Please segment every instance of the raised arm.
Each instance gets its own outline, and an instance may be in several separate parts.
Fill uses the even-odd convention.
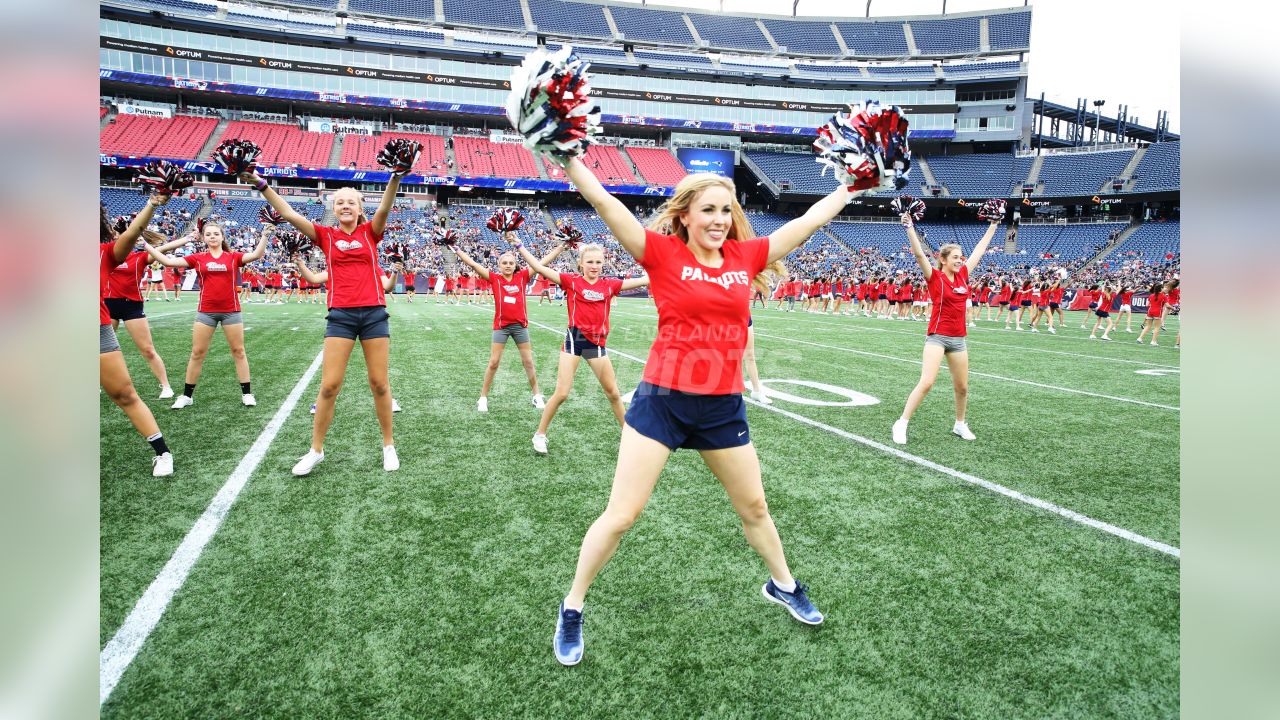
[[[533,256],[523,245],[522,241],[517,237],[512,237],[507,240],[515,247],[517,251],[527,264],[536,272],[556,284],[560,284],[560,274],[556,271],[548,267],[541,261]]]
[[[393,173],[389,180],[380,203],[371,220],[373,235],[378,236],[383,234],[389,214],[394,203],[400,182],[400,176]]]
[[[571,158],[565,167],[566,174],[580,193],[593,207],[608,227],[610,231],[624,249],[639,261],[643,259],[645,244],[645,229],[641,224],[621,202],[604,189],[601,183],[578,158]]]
[[[478,276],[485,280],[489,280],[489,271],[484,267],[473,260],[467,253],[457,246],[450,246],[459,259],[478,274]]]
[[[850,192],[846,187],[841,186],[824,198],[815,203],[805,214],[784,224],[770,235],[768,259],[770,263],[785,257],[805,242],[822,227],[832,220],[853,198],[866,192]]]
[[[319,240],[314,226],[311,221],[298,212],[273,189],[268,185],[267,181],[254,172],[240,174],[240,178],[253,185],[261,194],[264,200],[268,202],[275,211],[306,237],[314,242]]]
[[[175,257],[162,253],[155,247],[144,241],[144,247],[152,259],[168,267],[179,268],[189,268],[190,266],[185,259]]]
[[[243,256],[241,260],[242,264],[246,264],[257,261],[264,256],[269,238],[274,234],[274,226],[270,225],[264,225],[257,244],[253,250]]]
[[[298,268],[300,273],[308,282],[318,285],[327,282],[328,278],[327,270],[319,273],[314,272],[304,261],[300,253],[293,256],[294,265]]]
[[[914,227],[912,216],[908,213],[903,213],[900,218],[905,228],[909,241],[911,250],[916,259],[918,264],[922,271],[924,279],[926,283],[930,280],[933,270],[933,266],[926,252],[924,251]]]
[[[1001,227],[1000,223],[997,221],[991,223],[983,237],[975,247],[965,264],[971,274],[978,266],[997,230]]]
[[[381,279],[384,292],[391,292],[395,285],[395,279],[397,274],[401,274],[403,270],[403,266],[402,263],[397,263],[390,274],[382,274]]]
[[[157,246],[156,249],[162,253],[167,253],[178,248],[182,247],[196,238],[193,232]]]
[[[117,236],[112,250],[113,258],[117,263],[123,262],[132,250],[139,238],[150,223],[156,208],[167,203],[171,197],[166,194],[153,194],[124,232]]]
[[[623,280],[620,291],[625,291],[636,288],[646,286],[649,284],[649,278],[646,274],[637,278],[627,278]]]

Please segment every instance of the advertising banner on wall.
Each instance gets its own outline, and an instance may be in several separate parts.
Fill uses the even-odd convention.
[[[172,110],[166,107],[159,107],[119,103],[117,107],[119,115],[134,115],[159,118],[171,118],[173,115]]]
[[[734,152],[729,150],[703,148],[679,147],[675,149],[677,157],[688,173],[713,173],[730,178],[734,176]]]

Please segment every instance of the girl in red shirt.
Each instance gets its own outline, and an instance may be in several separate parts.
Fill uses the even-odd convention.
[[[557,411],[569,396],[580,361],[584,359],[597,379],[620,425],[624,423],[624,409],[614,370],[606,348],[612,302],[620,292],[648,285],[648,276],[626,279],[601,277],[605,256],[604,248],[596,244],[582,245],[578,253],[577,264],[580,273],[561,273],[551,269],[528,252],[515,232],[508,232],[505,239],[517,249],[526,263],[536,272],[565,291],[568,311],[568,328],[559,358],[556,387],[545,407],[532,441],[535,452],[547,454],[547,430]]]
[[[1150,289],[1148,299],[1148,309],[1145,321],[1136,342],[1141,345],[1148,330],[1152,331],[1151,346],[1158,346],[1158,337],[1163,325],[1163,316],[1168,297],[1167,293],[1168,287],[1159,283],[1154,283]]]
[[[1098,306],[1094,312],[1097,319],[1088,339],[1096,339],[1095,335],[1099,327],[1106,323],[1101,340],[1110,341],[1109,332],[1115,327],[1116,319],[1111,317],[1110,310],[1117,295],[1110,291],[1107,285],[1104,283],[1099,287]]]
[[[995,303],[999,308],[993,322],[998,323],[1001,318],[1009,311],[1010,301],[1012,294],[1012,284],[1005,282],[1003,278],[998,278],[996,281],[995,290],[993,295]],[[1008,326],[1008,320],[1006,317],[1006,329]]]
[[[927,283],[933,305],[928,323],[920,380],[908,397],[901,416],[892,427],[892,440],[898,444],[906,444],[908,423],[934,384],[942,359],[946,358],[953,383],[956,411],[952,433],[969,441],[977,439],[966,423],[968,384],[968,360],[966,338],[966,303],[970,296],[969,275],[979,264],[1000,225],[999,220],[993,220],[966,262],[959,244],[949,243],[939,247],[936,269],[923,249],[915,230],[911,213],[905,212],[901,216],[914,255]]]
[[[105,207],[100,207],[100,236],[99,259],[100,297],[99,307],[100,333],[100,384],[105,394],[123,411],[135,428],[151,445],[154,452],[152,475],[157,477],[173,474],[173,457],[149,407],[139,397],[134,387],[108,312],[104,297],[111,272],[127,259],[130,251],[152,218],[155,208],[166,203],[169,195],[156,194],[151,197],[129,226],[120,235],[116,234],[107,218]]]
[[[1126,322],[1126,332],[1132,333],[1131,323],[1132,317],[1132,300],[1133,292],[1131,288],[1121,285],[1117,292],[1119,307],[1117,312],[1115,321],[1117,325],[1121,315],[1125,316]]]
[[[256,247],[249,253],[228,251],[223,226],[209,221],[203,225],[202,239],[209,250],[179,258],[163,254],[148,244],[147,250],[155,260],[170,268],[194,268],[198,274],[201,288],[193,330],[192,348],[185,374],[184,393],[175,400],[172,409],[181,409],[193,405],[193,396],[215,328],[221,325],[229,346],[242,392],[242,403],[246,406],[256,406],[256,400],[251,391],[250,370],[245,349],[243,324],[239,294],[235,281],[239,268],[260,259],[265,253],[267,241],[275,227],[265,223]]]
[[[762,590],[767,599],[783,605],[799,621],[815,625],[824,619],[791,574],[765,500],[759,462],[746,422],[741,363],[747,339],[751,282],[769,267],[782,274],[779,262],[842,211],[854,194],[842,185],[766,238],[754,238],[731,179],[704,173],[685,176],[646,230],[621,201],[610,195],[580,159],[569,158],[566,165],[568,177],[599,214],[620,244],[647,270],[658,315],[658,327],[641,382],[626,413],[610,500],[583,540],[573,585],[561,605],[555,641],[557,661],[573,665],[581,659],[581,611],[588,588],[644,507],[672,451],[682,447],[696,449],[725,488],[742,521],[746,537],[768,567],[771,577]],[[655,232],[668,223],[673,234]]]
[[[358,338],[364,354],[367,374],[382,435],[384,471],[397,471],[400,466],[393,439],[392,395],[389,380],[390,331],[378,258],[378,244],[382,241],[388,217],[398,191],[401,175],[392,172],[379,205],[371,219],[365,217],[363,206],[364,195],[354,188],[341,188],[332,194],[332,208],[339,224],[333,227],[317,225],[297,211],[254,172],[241,174],[285,220],[314,243],[324,255],[328,273],[327,314],[321,381],[309,450],[293,467],[293,475],[308,475],[324,458],[324,441],[333,419],[336,398],[342,386],[350,356]]]

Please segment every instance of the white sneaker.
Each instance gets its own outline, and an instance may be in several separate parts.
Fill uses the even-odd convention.
[[[1053,327],[1050,327],[1046,330],[1051,334],[1055,334],[1056,336],[1056,331]]]
[[[244,405],[249,407],[256,406],[256,398],[251,394],[247,393],[242,395],[242,402]]]
[[[175,394],[171,386],[162,386],[162,389],[158,399],[164,399],[173,398]]]
[[[547,454],[547,435],[540,433],[535,433],[532,437],[532,444],[536,452],[543,455]]]
[[[1125,332],[1128,333],[1132,333],[1135,332],[1131,329],[1126,329]]]
[[[402,409],[398,402],[395,398],[392,398],[392,412],[401,412]]]
[[[752,399],[764,405],[772,405],[772,400],[766,395],[768,394],[764,391],[757,392],[752,390],[751,395]]]
[[[1150,346],[1154,347],[1159,345],[1158,344],[1157,342],[1153,340],[1150,344]]]
[[[180,409],[188,407],[193,404],[193,398],[184,394],[185,395],[178,396],[176,400],[171,407],[171,409]]]
[[[383,463],[384,471],[397,471],[400,467],[400,462],[394,446],[389,445],[383,447]]]
[[[970,322],[968,326],[971,327],[976,327],[976,323],[974,322]]]
[[[488,412],[487,397],[480,397],[477,403],[477,412]]]
[[[317,411],[317,406],[314,402],[310,407],[310,414],[314,415]]]
[[[532,402],[533,406],[537,409],[545,409],[545,402],[543,394],[537,394],[532,397]]]
[[[153,458],[153,477],[163,477],[173,475],[173,457],[170,452],[166,452]]]
[[[953,426],[952,433],[960,437],[965,440],[971,441],[976,440],[976,437],[968,427],[967,423],[958,421]]]
[[[304,476],[309,474],[314,468],[317,465],[324,460],[324,453],[309,449],[307,453],[296,463],[292,470],[292,474],[296,476]]]
[[[892,425],[892,434],[893,440],[896,444],[903,445],[907,444],[907,432],[908,420],[903,419],[899,419]]]
[[[1036,327],[1032,327],[1030,330],[1031,333],[1039,333],[1039,331]]]

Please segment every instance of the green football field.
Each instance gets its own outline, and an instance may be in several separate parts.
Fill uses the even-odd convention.
[[[972,444],[950,435],[954,404],[946,370],[911,424],[909,445],[893,446],[889,432],[918,376],[924,323],[756,310],[757,358],[776,403],[747,409],[770,506],[792,567],[828,620],[820,627],[803,626],[760,596],[768,572],[747,544],[725,493],[692,450],[674,453],[646,511],[587,596],[584,663],[561,668],[550,651],[557,605],[572,580],[580,539],[607,501],[620,433],[593,375],[581,366],[574,391],[551,427],[549,456],[536,455],[529,441],[538,419],[514,346],[507,349],[484,415],[474,409],[489,349],[492,308],[423,303],[392,305],[392,392],[405,410],[394,416],[401,471],[382,471],[379,433],[359,349],[354,353],[321,465],[305,479],[289,473],[309,441],[324,323],[320,305],[246,306],[244,317],[257,408],[243,408],[225,340],[216,335],[192,408],[171,411],[123,328],[119,337],[137,388],[154,411],[177,460],[173,478],[150,477],[150,449],[106,396],[101,396],[101,546],[100,645],[110,694],[101,713],[109,717],[840,717],[919,718],[1173,717],[1179,714],[1179,360],[1173,319],[1159,347],[1139,346],[1123,331],[1112,344],[1087,340],[1077,312],[1059,336],[1010,332],[985,321],[970,331]],[[609,347],[623,393],[637,385],[657,320],[651,303],[624,299],[614,311]],[[148,304],[156,344],[180,393],[196,297]],[[566,310],[530,304],[531,330],[542,391],[552,391]]]

